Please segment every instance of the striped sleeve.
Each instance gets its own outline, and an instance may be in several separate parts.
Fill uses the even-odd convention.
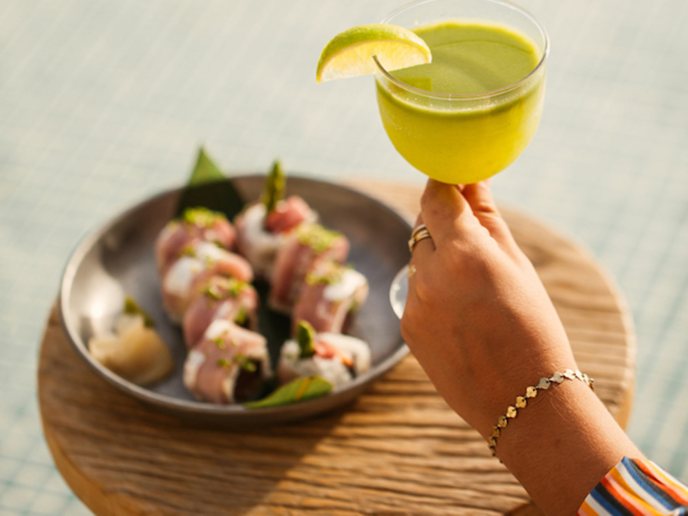
[[[624,457],[597,485],[586,498],[578,511],[578,516],[635,515],[688,515],[688,488],[650,461]]]

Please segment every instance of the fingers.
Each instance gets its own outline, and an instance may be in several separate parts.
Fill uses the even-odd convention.
[[[461,237],[473,218],[470,207],[457,186],[443,183],[430,179],[421,198],[421,214],[437,246],[441,242],[449,242]]]
[[[497,243],[503,249],[513,256],[518,256],[520,252],[505,221],[501,216],[492,197],[488,182],[483,182],[461,186],[450,185],[430,179],[427,184],[421,200],[421,211],[423,219],[434,239],[435,247],[441,246],[446,242],[454,242],[458,240],[468,240],[477,234],[476,230],[482,226]]]
[[[482,226],[486,228],[490,234],[501,246],[508,247],[515,245],[512,235],[506,223],[499,212],[497,207],[493,199],[491,191],[487,182],[482,182],[464,186],[462,193],[471,210]]]
[[[409,288],[409,297],[416,297],[418,293],[417,291],[424,292],[428,291],[428,281],[435,265],[434,259],[436,251],[435,245],[432,238],[425,238],[417,242],[413,248],[409,266],[409,276],[408,280]],[[425,222],[420,214],[416,222],[416,228]]]
[[[425,238],[425,239],[418,241],[415,245],[412,252],[411,263],[417,267],[420,264],[430,264],[430,257],[435,251],[435,246],[433,238]],[[422,214],[419,214],[416,221],[414,228],[418,228],[420,225],[425,224]]]
[[[403,315],[402,316],[400,322],[400,326],[402,337],[406,343],[412,346],[417,340],[413,337],[418,330],[418,323],[417,321],[420,308],[418,299],[413,289],[409,289]]]

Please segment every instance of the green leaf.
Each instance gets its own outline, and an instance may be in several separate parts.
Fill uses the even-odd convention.
[[[230,220],[243,210],[245,203],[241,195],[234,185],[232,180],[227,177],[207,153],[204,148],[200,146],[195,165],[185,187],[182,191],[175,212],[175,217],[182,217],[185,210],[191,208],[204,207],[211,210],[222,213]]]
[[[331,383],[318,376],[301,377],[281,387],[265,398],[254,402],[244,403],[244,407],[251,409],[272,407],[286,405],[315,398],[321,397],[330,393],[333,387]]]
[[[196,163],[189,178],[188,183],[189,186],[195,186],[211,182],[220,181],[226,179],[226,177],[221,171],[215,162],[211,159],[202,146],[199,149]]]

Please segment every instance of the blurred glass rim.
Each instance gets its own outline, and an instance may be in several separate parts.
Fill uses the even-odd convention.
[[[418,88],[396,78],[386,69],[374,55],[373,58],[382,76],[400,88],[419,96],[440,100],[456,100],[469,101],[486,100],[515,90],[523,85],[540,70],[544,67],[550,48],[548,36],[544,28],[530,12],[507,0],[481,0],[482,2],[500,6],[516,12],[532,23],[539,33],[542,39],[541,56],[534,68],[526,75],[517,81],[503,87],[478,94],[466,94],[466,95],[450,93],[432,92]],[[406,4],[393,11],[380,21],[383,23],[391,23],[393,19],[409,10],[428,4],[434,3],[442,0],[417,0]]]

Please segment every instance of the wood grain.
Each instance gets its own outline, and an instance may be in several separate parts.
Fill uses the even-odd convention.
[[[489,454],[484,441],[444,404],[413,357],[408,357],[347,409],[308,421],[246,431],[198,427],[147,406],[120,393],[95,375],[71,348],[54,311],[47,322],[40,353],[38,391],[44,434],[59,470],[75,493],[97,514],[290,514],[308,511],[314,514],[538,514],[529,504],[527,494],[509,472]],[[581,368],[596,378],[596,391],[621,424],[626,425],[631,404],[635,344],[625,306],[612,284],[587,252],[545,225],[515,210],[502,210],[516,238],[533,261],[564,322]],[[416,187],[366,182],[357,185],[411,215],[417,211],[419,191]]]

